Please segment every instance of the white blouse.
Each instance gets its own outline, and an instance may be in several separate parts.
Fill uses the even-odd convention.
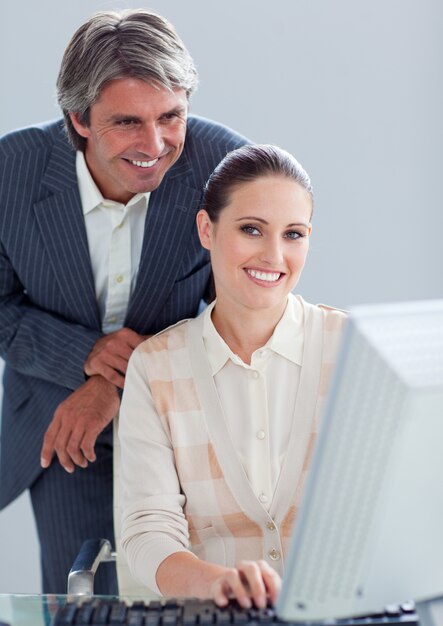
[[[269,341],[264,346],[253,353],[250,366],[233,353],[214,327],[211,318],[214,302],[205,311],[203,338],[217,391],[232,441],[254,492],[264,507],[269,510],[287,450],[300,375],[303,352],[303,309],[300,302],[291,295],[284,313]]]

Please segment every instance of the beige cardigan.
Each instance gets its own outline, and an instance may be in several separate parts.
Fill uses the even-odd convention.
[[[287,453],[269,512],[261,504],[252,489],[231,441],[206,355],[202,337],[203,317],[181,322],[146,341],[133,353],[128,370],[120,416],[120,434],[122,450],[122,543],[133,575],[153,590],[159,592],[155,582],[156,570],[164,558],[179,550],[190,550],[200,558],[232,567],[241,559],[264,559],[283,575],[284,559],[306,476],[319,419],[345,316],[342,311],[321,305],[310,305],[299,298],[304,311],[304,343],[302,367]]]

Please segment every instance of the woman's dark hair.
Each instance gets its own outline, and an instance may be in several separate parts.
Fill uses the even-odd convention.
[[[229,202],[231,194],[237,186],[247,182],[251,182],[260,177],[277,175],[291,179],[307,191],[313,204],[313,192],[309,176],[299,162],[288,152],[276,146],[270,145],[246,145],[227,154],[213,172],[206,184],[201,207],[208,213],[210,219],[214,224],[218,221],[220,213]]]

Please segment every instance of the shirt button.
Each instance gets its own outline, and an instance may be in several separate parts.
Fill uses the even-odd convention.
[[[258,430],[256,434],[256,436],[259,440],[263,440],[265,437],[265,431],[263,430]]]
[[[259,372],[255,371],[253,371],[252,374],[252,376],[254,379],[258,379],[259,377]]]
[[[124,276],[122,275],[118,275],[116,278],[116,282],[118,283],[122,283],[124,280]]]
[[[109,319],[109,323],[114,324],[117,322],[117,318],[116,317],[112,317]]]
[[[266,503],[268,500],[268,498],[266,494],[262,493],[259,496],[259,501],[263,503]]]
[[[273,531],[277,530],[276,529],[276,527],[274,523],[272,522],[267,522],[266,525],[268,529],[268,530]]]
[[[281,555],[279,551],[275,549],[273,549],[268,552],[268,557],[269,555],[270,559],[275,561],[280,559],[281,557]]]

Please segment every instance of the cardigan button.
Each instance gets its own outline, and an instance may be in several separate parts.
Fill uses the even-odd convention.
[[[275,561],[280,559],[281,557],[281,555],[279,551],[275,549],[273,549],[268,552],[268,556],[269,556],[271,560]]]
[[[276,527],[274,523],[272,522],[267,522],[266,525],[268,530],[273,531],[277,530],[276,529]]]

